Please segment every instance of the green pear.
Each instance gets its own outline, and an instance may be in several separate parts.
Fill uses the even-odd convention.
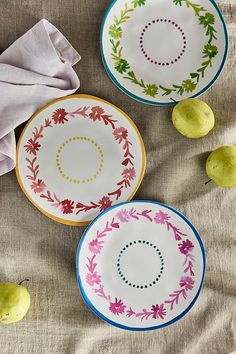
[[[172,121],[176,129],[183,135],[189,138],[198,138],[206,136],[213,128],[215,124],[214,114],[211,108],[204,102],[198,99],[186,99],[179,102],[174,108],[172,114]]]
[[[22,282],[20,284],[8,283],[4,283],[0,284],[0,323],[4,324],[8,324],[16,322],[21,320],[25,316],[29,309],[30,305],[30,295],[28,291],[24,286],[20,285]]]
[[[223,146],[211,153],[207,160],[206,166],[206,170],[208,177],[212,180],[219,186],[227,188],[236,187],[236,146]]]

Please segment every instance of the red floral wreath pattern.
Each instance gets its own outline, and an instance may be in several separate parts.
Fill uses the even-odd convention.
[[[86,107],[80,108],[75,111],[70,113],[66,112],[64,108],[59,108],[53,112],[51,119],[45,119],[45,123],[39,127],[41,128],[34,127],[33,138],[30,138],[24,146],[25,150],[28,155],[34,155],[33,159],[26,157],[27,167],[30,173],[27,177],[31,182],[31,189],[37,194],[41,193],[40,197],[47,200],[53,208],[59,208],[63,214],[68,214],[86,212],[96,208],[101,212],[108,208],[112,205],[112,197],[118,200],[122,194],[122,190],[130,187],[132,182],[136,176],[136,171],[134,167],[134,157],[130,151],[132,144],[128,138],[128,130],[123,127],[116,127],[116,120],[113,120],[111,115],[106,115],[104,109],[99,106],[91,107]],[[97,202],[91,202],[88,206],[80,202],[77,203],[72,200],[66,199],[61,201],[56,195],[48,190],[46,185],[43,180],[38,177],[39,171],[39,164],[37,164],[37,154],[41,146],[39,142],[43,137],[44,129],[53,128],[53,125],[64,125],[69,119],[69,117],[74,117],[79,116],[86,119],[90,119],[94,122],[99,121],[103,122],[106,126],[110,126],[113,131],[113,135],[118,144],[123,144],[122,148],[124,152],[122,164],[124,168],[121,174],[121,180],[116,185],[116,189],[104,196]]]
[[[177,306],[181,300],[181,298],[186,301],[188,291],[192,290],[195,282],[194,279],[193,262],[195,261],[193,253],[194,247],[193,243],[189,239],[182,240],[183,237],[187,237],[187,235],[183,233],[169,221],[171,216],[160,211],[152,217],[152,210],[144,210],[140,213],[134,208],[129,209],[131,210],[122,209],[113,217],[111,221],[107,221],[105,228],[101,231],[97,231],[96,238],[89,243],[89,251],[93,254],[91,258],[87,257],[88,262],[86,266],[88,270],[86,277],[86,282],[98,296],[103,298],[107,301],[109,310],[115,315],[124,315],[129,318],[134,316],[141,319],[141,321],[151,318],[157,319],[159,318],[163,320],[166,315],[166,306],[168,305],[171,312],[176,304]],[[176,240],[179,252],[184,256],[183,271],[183,275],[179,282],[179,289],[170,294],[168,299],[159,304],[153,304],[149,310],[144,308],[142,311],[134,311],[131,307],[127,307],[121,299],[116,298],[112,300],[110,295],[106,295],[102,281],[102,277],[98,273],[96,269],[98,264],[95,261],[102,250],[108,233],[114,230],[120,228],[120,223],[126,223],[133,219],[134,220],[140,220],[140,218],[145,218],[152,222],[166,226],[167,230],[172,233]]]

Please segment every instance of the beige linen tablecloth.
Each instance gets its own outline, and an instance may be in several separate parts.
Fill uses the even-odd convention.
[[[0,326],[0,354],[7,354],[137,354],[227,354],[236,350],[236,251],[235,243],[236,237],[236,189],[226,190],[218,188],[213,184],[204,185],[207,179],[204,168],[205,161],[210,151],[224,144],[236,144],[236,0],[221,0],[220,5],[228,24],[230,36],[230,49],[228,61],[221,77],[211,90],[202,97],[211,105],[215,112],[217,122],[214,131],[207,137],[197,140],[189,140],[178,134],[171,124],[171,108],[150,107],[134,101],[126,96],[115,87],[106,74],[101,61],[99,46],[99,31],[103,15],[110,1],[105,0],[0,0],[0,51],[4,50],[16,39],[43,17],[50,21],[61,30],[83,58],[76,69],[81,80],[81,92],[96,95],[108,100],[125,110],[134,120],[141,132],[147,149],[147,173],[135,198],[157,200],[177,208],[193,222],[201,234],[206,247],[208,261],[206,277],[203,291],[191,312],[179,322],[167,328],[152,332],[138,333],[126,332],[104,323],[91,312],[84,303],[77,287],[75,272],[76,248],[84,229],[64,226],[47,218],[32,206],[23,194],[16,180],[14,172],[0,178],[0,281],[18,282],[27,277],[30,278],[29,288],[32,298],[32,306],[26,318],[21,322],[7,326]]]

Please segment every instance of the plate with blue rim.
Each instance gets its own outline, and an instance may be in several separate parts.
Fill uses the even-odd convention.
[[[85,232],[78,246],[76,263],[78,284],[82,295],[87,305],[98,317],[115,326],[126,330],[143,331],[162,328],[179,320],[188,313],[198,298],[203,285],[206,263],[206,258],[203,243],[197,231],[188,219],[178,211],[173,208],[157,202],[149,201],[131,201],[114,206],[100,214],[90,225]]]
[[[209,89],[219,77],[226,61],[228,50],[228,36],[226,24],[220,9],[214,0],[114,0],[109,7],[103,20],[100,39],[102,59],[106,70],[112,81],[124,92],[131,97],[141,102],[153,105],[171,105],[178,101],[192,97],[197,97]]]

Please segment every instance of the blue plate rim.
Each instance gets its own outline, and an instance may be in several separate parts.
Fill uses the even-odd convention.
[[[169,102],[156,102],[145,99],[138,96],[134,94],[121,85],[112,73],[107,64],[104,53],[103,47],[103,43],[102,38],[103,38],[104,26],[107,18],[111,10],[115,4],[118,0],[113,0],[109,6],[106,11],[101,25],[100,36],[100,50],[103,64],[108,75],[113,83],[124,93],[135,100],[149,105],[158,106],[172,106],[176,105],[177,101]],[[208,91],[216,82],[219,78],[225,65],[227,59],[229,47],[229,35],[227,27],[226,22],[220,8],[215,0],[207,0],[212,3],[216,10],[222,22],[225,36],[225,49],[223,58],[219,70],[209,84],[200,91],[194,95],[187,98],[196,98],[200,96],[204,93]]]
[[[94,219],[86,229],[79,243],[77,248],[76,259],[76,276],[79,289],[84,300],[86,304],[99,318],[108,323],[114,326],[124,330],[133,331],[147,331],[159,329],[163,328],[172,324],[176,322],[185,316],[191,309],[197,300],[199,296],[203,286],[206,270],[206,254],[203,242],[198,232],[190,221],[180,212],[174,208],[163,203],[155,201],[147,200],[133,200],[131,201],[125,202],[117,204],[111,207],[100,214]],[[129,327],[115,322],[109,319],[96,309],[87,296],[84,290],[79,272],[79,258],[82,246],[87,234],[91,228],[96,222],[100,218],[113,209],[117,208],[123,205],[130,204],[132,203],[147,203],[159,205],[165,207],[170,210],[174,212],[178,215],[190,226],[194,233],[199,243],[201,249],[203,260],[203,272],[201,282],[198,290],[194,298],[188,307],[179,315],[170,321],[158,326],[146,327],[142,328],[136,327]]]

